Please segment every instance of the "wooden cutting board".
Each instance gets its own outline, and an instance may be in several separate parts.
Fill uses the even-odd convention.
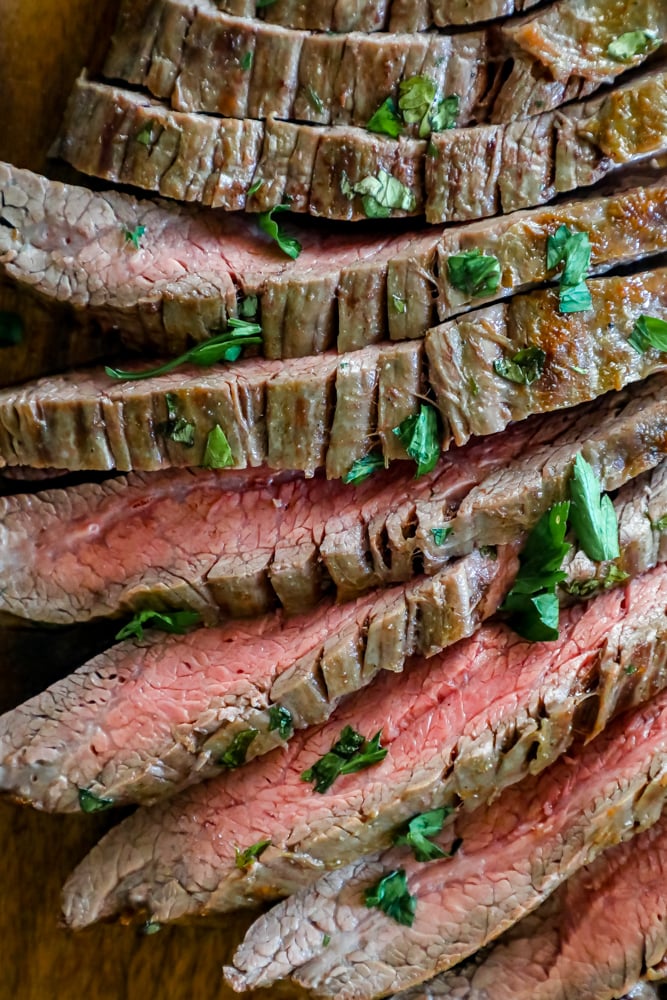
[[[221,969],[248,920],[234,918],[214,927],[170,928],[143,939],[131,927],[105,926],[74,936],[58,926],[60,887],[70,871],[112,821],[107,817],[52,817],[0,801],[0,938],[5,958],[0,983],[0,1000],[207,1000],[225,1000],[236,995],[221,986]],[[97,64],[107,42],[117,0],[0,0],[0,159],[40,171],[47,165],[47,151],[54,138],[69,88],[84,64]],[[100,637],[89,629],[53,632],[0,626],[0,711],[5,711],[80,664],[99,646]],[[305,995],[290,987],[260,992],[252,996],[295,998]],[[51,164],[46,171],[53,175],[60,169]],[[0,386],[4,380],[0,355]]]

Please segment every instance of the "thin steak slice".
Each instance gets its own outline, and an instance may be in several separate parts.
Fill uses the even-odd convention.
[[[246,359],[228,367],[188,368],[136,381],[115,381],[103,370],[75,371],[0,391],[0,464],[99,470],[145,471],[206,464],[210,435],[219,427],[230,445],[226,465],[241,469],[265,464],[275,469],[301,470],[310,476],[324,466],[328,478],[346,477],[355,464],[373,452],[388,462],[409,456],[397,433],[403,421],[419,414],[427,395],[442,419],[433,445],[446,451],[452,443],[463,445],[472,437],[497,432],[532,415],[579,405],[665,369],[665,353],[658,350],[639,351],[629,338],[642,315],[667,320],[667,268],[625,277],[590,279],[591,309],[573,314],[559,313],[559,293],[552,289],[524,294],[432,329],[423,340],[370,346],[342,356],[333,353],[284,361]],[[539,353],[538,370],[525,379],[506,369],[523,350]]]
[[[487,125],[434,133],[430,140],[391,139],[351,126],[316,126],[282,121],[226,118],[172,110],[158,101],[118,87],[79,79],[69,100],[63,131],[55,152],[84,173],[158,192],[169,197],[234,210],[264,211],[288,202],[292,211],[331,219],[356,220],[368,217],[411,216],[426,212],[427,222],[466,221],[542,204],[561,193],[592,185],[612,172],[667,152],[667,73],[661,68],[637,77],[603,97],[506,125]]]
[[[499,606],[516,572],[518,562],[510,545],[484,554],[475,551],[433,577],[375,593],[346,604],[325,603],[314,612],[287,620],[276,616],[165,638],[155,634],[152,642],[125,642],[98,656],[47,691],[0,718],[0,789],[49,812],[78,810],[80,788],[112,805],[132,801],[149,803],[220,772],[221,755],[232,749],[239,733],[251,731],[253,739],[244,755],[244,762],[282,744],[297,730],[327,719],[342,696],[367,685],[380,670],[402,671],[407,658],[416,654],[431,656],[473,632]]]
[[[117,337],[128,347],[178,353],[224,327],[241,305],[252,316],[254,296],[263,332],[263,354],[275,358],[313,355],[335,346],[341,353],[386,339],[399,340],[423,337],[438,317],[441,321],[466,310],[525,290],[554,276],[546,270],[546,240],[561,225],[590,232],[593,274],[667,251],[667,181],[647,173],[642,187],[457,228],[427,228],[384,234],[358,226],[352,234],[301,224],[297,234],[303,248],[297,261],[287,259],[250,218],[166,202],[140,201],[114,190],[101,193],[56,182],[8,164],[0,164],[0,221],[0,273],[15,285],[0,286],[0,308],[18,311],[24,319],[26,348],[3,353],[3,376],[8,382],[21,380],[73,366],[110,357]],[[498,288],[484,297],[456,288],[448,278],[448,257],[476,249],[498,258],[502,273]],[[35,339],[44,327],[51,356],[35,355]],[[138,251],[124,236],[139,226],[144,230]],[[28,353],[34,369],[11,362]]]
[[[493,28],[465,34],[311,34],[221,13],[212,0],[125,0],[104,70],[105,77],[138,84],[180,111],[201,111],[236,118],[277,118],[322,124],[344,124],[364,127],[388,97],[398,104],[401,83],[417,77],[429,79],[439,94],[458,97],[457,127],[490,120],[500,122],[550,110],[566,102],[589,95],[598,85],[643,62],[667,33],[667,13],[661,0],[645,0],[627,13],[616,0],[597,0],[593,7],[578,0],[562,0],[545,11],[512,25],[504,34]],[[655,40],[625,62],[608,56],[608,45],[632,26],[655,34]],[[403,126],[403,133],[418,136],[421,122]],[[591,40],[591,24],[597,29]]]
[[[454,857],[423,864],[415,860],[409,848],[397,848],[333,871],[262,917],[250,930],[227,975],[237,989],[282,978],[291,971],[295,979],[321,997],[356,1000],[385,996],[420,982],[466,958],[536,908],[571,875],[611,847],[652,826],[658,820],[667,794],[667,692],[663,691],[655,699],[622,717],[591,743],[500,795],[494,803],[470,815],[460,815],[437,840],[446,851],[458,839],[462,847]],[[405,927],[378,910],[364,906],[364,891],[392,870],[404,869],[410,892],[417,900],[414,925]],[[649,627],[634,634],[638,649],[651,650],[662,685],[666,682],[664,642]],[[631,654],[621,671],[625,685],[627,667],[636,665]],[[664,617],[664,595],[659,595],[659,614]],[[323,934],[332,940],[324,948]]]
[[[389,846],[398,829],[417,813],[443,806],[473,809],[525,775],[542,770],[568,747],[577,733],[595,734],[614,713],[646,698],[666,684],[667,570],[663,565],[638,580],[561,614],[560,638],[556,643],[530,644],[501,624],[485,624],[476,634],[434,658],[418,662],[401,675],[381,674],[375,681],[372,698],[360,691],[341,705],[334,718],[317,729],[295,735],[284,750],[277,750],[241,768],[188,790],[167,803],[140,810],[106,836],[77,869],[66,890],[66,919],[76,927],[125,909],[146,910],[157,922],[228,910],[279,897],[314,882],[327,868],[337,870],[364,854]],[[365,770],[340,777],[321,795],[301,775],[331,749],[347,725],[368,738],[379,731],[387,757]],[[247,871],[235,866],[234,844],[244,848],[269,837],[273,843]],[[625,672],[629,663],[638,666],[635,675]]]
[[[667,449],[667,376],[657,377],[583,407],[521,422],[500,434],[443,455],[433,472],[414,481],[413,466],[398,462],[356,486],[290,475],[194,470],[142,475],[0,500],[0,568],[3,572],[0,609],[22,617],[61,623],[80,621],[136,607],[190,607],[215,620],[219,609],[231,616],[255,615],[280,603],[289,612],[299,612],[316,603],[324,590],[335,584],[341,600],[357,596],[373,586],[406,581],[421,571],[431,575],[453,558],[480,546],[515,542],[519,533],[532,527],[547,507],[567,496],[573,460],[581,452],[610,491],[661,463]]]

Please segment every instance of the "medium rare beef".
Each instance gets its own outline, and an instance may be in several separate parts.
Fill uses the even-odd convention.
[[[667,321],[667,268],[626,277],[590,279],[591,308],[574,314],[560,313],[558,290],[535,291],[466,315],[429,331],[424,340],[370,346],[343,356],[332,353],[284,362],[250,359],[222,368],[192,367],[137,381],[113,381],[105,370],[74,371],[0,392],[0,464],[83,469],[154,470],[175,466],[198,466],[206,464],[210,437],[219,427],[229,445],[228,467],[243,468],[268,464],[271,468],[301,470],[310,475],[323,466],[329,479],[343,477],[372,452],[388,462],[409,455],[397,434],[403,421],[418,416],[428,395],[441,420],[434,446],[446,451],[452,442],[462,446],[473,436],[502,431],[510,422],[585,402],[665,369],[665,354],[658,350],[639,351],[630,338],[642,315]],[[525,349],[540,356],[538,370],[524,379],[506,371]]]
[[[105,837],[75,872],[66,891],[66,918],[75,927],[128,908],[147,911],[157,921],[231,909],[280,896],[312,882],[327,868],[338,869],[361,855],[390,844],[397,831],[417,813],[440,807],[475,808],[521,777],[542,770],[570,745],[576,732],[593,734],[604,726],[610,715],[650,696],[666,684],[667,569],[663,566],[619,589],[561,613],[560,639],[555,643],[530,644],[501,624],[489,624],[438,657],[416,663],[401,675],[382,673],[375,681],[372,699],[363,691],[347,700],[327,724],[296,736],[284,748],[183,793],[167,803],[140,810]],[[303,776],[337,741],[348,725],[368,739],[377,732],[387,753],[382,761],[356,773],[345,773],[319,794]],[[233,844],[245,848],[267,838],[273,841],[256,863],[244,871],[236,865]]]
[[[432,134],[430,141],[403,137],[393,140],[350,126],[315,126],[275,120],[233,119],[172,110],[156,100],[118,87],[79,79],[69,101],[63,133],[55,151],[84,173],[150,190],[170,197],[233,210],[264,211],[288,202],[292,211],[331,219],[356,220],[367,217],[417,215],[425,211],[428,222],[466,221],[545,203],[557,195],[591,185],[619,169],[667,153],[667,74],[661,66],[600,97],[506,125],[486,125]]]
[[[608,47],[632,22],[638,29],[655,33],[655,48],[667,33],[667,15],[660,0],[645,0],[628,14],[615,0],[596,0],[592,10],[590,0],[564,0],[501,33],[493,28],[465,34],[311,34],[221,13],[212,0],[125,0],[104,72],[107,77],[142,86],[180,111],[202,111],[237,118],[280,118],[320,124],[347,124],[365,127],[388,96],[398,105],[401,83],[418,77],[430,80],[440,95],[457,95],[457,127],[484,121],[504,122],[548,110],[591,93],[594,88],[644,60],[654,47],[647,44],[626,62],[608,56]],[[403,132],[419,136],[422,123],[405,124]],[[598,28],[591,45],[591,22]]]
[[[192,470],[131,477],[0,500],[1,610],[37,620],[65,623],[138,607],[188,606],[214,619],[218,608],[232,616],[256,614],[280,602],[288,611],[299,612],[315,603],[324,589],[334,584],[341,599],[353,597],[374,586],[403,581],[422,571],[430,575],[473,547],[513,542],[521,531],[532,527],[547,507],[567,496],[573,460],[579,452],[590,462],[608,491],[660,464],[665,454],[667,434],[666,376],[658,376],[590,405],[514,425],[504,433],[446,453],[431,474],[413,480],[413,467],[398,463],[355,486],[289,475]]]
[[[220,772],[221,755],[231,750],[239,733],[250,731],[255,735],[243,758],[247,761],[284,742],[294,731],[327,719],[341,697],[369,684],[381,669],[400,673],[410,655],[432,655],[473,632],[501,603],[517,570],[517,559],[509,545],[491,553],[473,552],[434,576],[341,604],[327,602],[313,613],[286,620],[276,616],[194,632],[187,636],[153,637],[153,641],[125,642],[87,662],[80,670],[0,719],[0,789],[50,811],[78,810],[80,788],[107,803],[150,802]]]
[[[418,862],[407,848],[397,848],[325,874],[313,888],[303,890],[257,921],[237,953],[227,978],[238,988],[274,981],[292,971],[295,979],[319,996],[348,1000],[387,996],[455,965],[533,910],[572,874],[606,850],[655,824],[665,803],[667,784],[667,691],[621,718],[594,741],[498,797],[494,803],[470,815],[461,815],[436,840],[445,851],[458,841],[461,845],[455,856],[425,864]],[[392,870],[404,870],[409,892],[417,900],[413,926],[403,926],[379,910],[364,906],[364,891]],[[664,651],[646,633],[664,679]]]
[[[244,299],[246,312],[256,296],[265,356],[274,358],[313,355],[334,346],[343,352],[388,338],[395,340],[423,337],[437,316],[442,319],[547,281],[546,240],[559,226],[588,231],[592,246],[592,273],[667,251],[667,182],[647,173],[642,187],[457,228],[420,229],[383,235],[369,228],[350,235],[301,225],[297,233],[303,249],[295,262],[285,257],[251,219],[164,202],[140,201],[114,190],[100,193],[55,181],[0,163],[0,219],[9,224],[0,226],[0,272],[16,285],[0,288],[0,308],[18,309],[25,318],[26,341],[34,358],[36,326],[52,334],[48,344],[68,353],[49,357],[51,371],[112,356],[116,335],[128,346],[178,352],[222,329]],[[448,257],[475,249],[498,258],[502,274],[498,288],[484,297],[454,287],[448,277]],[[3,375],[9,383],[44,374],[43,349],[33,368],[3,366]],[[139,225],[144,231],[137,251],[124,235]],[[54,336],[59,325],[71,331],[69,339]],[[21,296],[22,289],[36,293]]]

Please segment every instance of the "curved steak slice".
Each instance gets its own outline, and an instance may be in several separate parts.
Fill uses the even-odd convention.
[[[541,904],[569,876],[613,846],[652,826],[660,817],[667,790],[667,692],[663,691],[651,702],[622,717],[594,741],[501,795],[493,804],[459,819],[437,839],[445,851],[459,838],[462,845],[454,857],[423,864],[416,861],[407,848],[398,848],[327,874],[316,885],[283,902],[254,924],[226,975],[235,988],[274,981],[292,971],[297,982],[314,991],[316,996],[349,1000],[385,996],[426,979],[466,958]],[[417,899],[413,926],[402,926],[378,910],[365,907],[363,892],[391,870],[404,869],[411,894]],[[657,673],[665,677],[664,647],[651,643]],[[322,935],[331,937],[325,948]]]
[[[474,809],[507,785],[543,769],[569,747],[576,733],[592,734],[604,727],[610,715],[650,696],[666,684],[667,569],[663,566],[626,586],[562,613],[560,637],[556,643],[530,644],[501,624],[490,624],[438,657],[417,663],[401,675],[380,674],[375,683],[371,700],[363,691],[346,701],[332,720],[318,729],[295,735],[286,748],[250,762],[249,766],[190,789],[165,804],[140,810],[109,833],[75,871],[65,890],[65,918],[76,927],[127,909],[146,910],[157,922],[228,910],[279,897],[315,881],[325,869],[336,869],[330,878],[340,887],[340,867],[362,855],[390,844],[398,829],[416,814],[441,806]],[[380,731],[387,757],[365,770],[340,777],[321,795],[301,775],[333,747],[347,725],[368,738]],[[234,843],[243,848],[270,838],[273,843],[247,871],[235,864]],[[334,966],[340,961],[335,948],[330,956]]]

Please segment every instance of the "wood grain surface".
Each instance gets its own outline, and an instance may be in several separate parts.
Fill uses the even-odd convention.
[[[109,925],[74,935],[59,927],[59,892],[65,878],[112,820],[107,817],[52,817],[0,801],[0,938],[5,956],[0,982],[0,1000],[223,1000],[236,995],[222,987],[221,968],[248,921],[247,916],[235,917],[216,926],[165,929],[153,936],[141,938],[133,928]],[[47,162],[47,151],[54,137],[70,85],[84,64],[96,64],[108,41],[116,0],[0,0],[0,159],[58,176],[60,167]],[[0,711],[5,711],[85,661],[109,636],[108,628],[59,631],[0,626]],[[55,368],[85,360],[87,344],[67,339],[66,318],[55,318],[37,302],[29,308],[26,346],[0,352],[0,385],[31,377],[48,354]],[[253,993],[253,997],[294,998],[305,996],[292,987]],[[11,291],[0,287],[0,309],[15,306]]]

